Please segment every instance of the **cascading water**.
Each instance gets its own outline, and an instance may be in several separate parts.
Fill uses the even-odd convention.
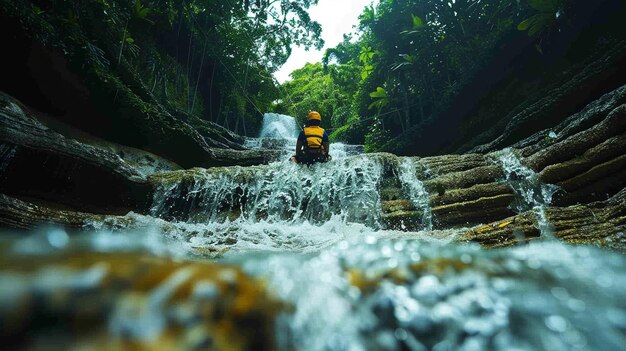
[[[273,113],[265,113],[263,119],[261,130],[258,138],[248,138],[246,142],[246,146],[253,149],[263,149],[282,150],[283,157],[287,157],[294,152],[296,144],[296,139],[300,130],[296,123],[295,118],[291,116]]]
[[[432,213],[430,205],[429,193],[425,189],[423,183],[417,178],[416,174],[415,163],[409,158],[404,158],[400,164],[398,170],[398,177],[402,185],[403,189],[407,194],[416,209],[422,212],[421,225],[427,230],[432,230],[433,225],[432,222]]]
[[[326,245],[342,240],[349,233],[358,233],[368,228],[379,228],[380,204],[377,186],[382,174],[382,161],[371,157],[358,156],[306,167],[289,162],[275,163],[265,166],[241,168],[233,167],[227,171],[200,170],[191,175],[181,172],[186,178],[173,177],[172,181],[164,180],[156,190],[151,215],[168,220],[184,220],[179,226],[195,228],[195,234],[187,239],[197,246],[209,244],[221,248],[230,247],[267,250],[284,249],[302,251],[315,250]]]
[[[552,197],[559,188],[557,186],[549,184],[543,184],[539,179],[538,174],[531,169],[523,165],[519,159],[511,149],[505,149],[495,154],[504,172],[507,184],[513,189],[517,196],[516,202],[512,205],[514,210],[519,213],[531,210],[536,212],[540,231],[543,236],[552,237],[552,229],[545,213],[545,207],[550,205],[552,201]]]
[[[252,221],[265,220],[272,222],[286,221],[291,223],[306,220],[318,223],[326,221],[333,216],[338,216],[348,221],[370,224],[376,223],[377,219],[378,198],[377,185],[383,169],[380,161],[367,157],[356,157],[339,161],[332,164],[317,164],[310,167],[305,167],[287,162],[271,164],[267,166],[242,168],[234,167],[228,172],[216,172],[212,170],[199,171],[182,182],[165,182],[159,186],[155,194],[153,207],[151,211],[154,216],[186,218],[194,222],[224,220],[223,214],[236,214],[243,219]]]
[[[271,113],[266,113],[264,116],[260,133],[258,138],[247,138],[245,146],[252,149],[263,149],[282,150],[282,157],[287,158],[295,153],[295,148],[298,135],[301,129],[298,127],[294,117],[286,115]],[[363,145],[352,145],[341,143],[331,143],[329,154],[335,159],[344,158],[344,157],[357,155],[363,153]]]
[[[361,154],[365,151],[362,145],[355,145],[347,144],[336,142],[331,144],[330,149],[330,154],[334,159],[338,159],[350,156],[353,156]]]

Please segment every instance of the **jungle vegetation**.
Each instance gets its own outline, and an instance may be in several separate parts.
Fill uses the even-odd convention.
[[[18,19],[36,40],[62,53],[82,77],[96,76],[103,82],[118,79],[139,97],[154,99],[175,117],[186,122],[195,119],[216,123],[240,135],[256,136],[264,112],[280,112],[303,119],[308,110],[317,109],[324,117],[323,126],[332,131],[331,140],[365,145],[368,151],[381,150],[406,153],[407,143],[425,125],[441,119],[470,92],[478,96],[485,89],[492,89],[503,75],[528,62],[548,61],[551,56],[560,55],[559,47],[576,35],[576,28],[586,24],[597,4],[619,0],[587,1],[583,0],[381,0],[363,10],[355,32],[345,34],[343,42],[325,52],[322,62],[312,62],[294,71],[287,82],[280,84],[271,76],[289,57],[292,45],[323,48],[320,25],[309,17],[308,8],[318,0],[96,0],[90,1],[44,0],[22,1],[0,0],[0,8],[5,19]],[[538,94],[539,83],[509,89],[519,96],[497,96],[491,98],[498,101],[522,99],[530,93]],[[484,118],[478,113],[472,123],[491,123],[494,117]],[[511,103],[501,103],[500,110],[515,106]],[[113,103],[121,96],[116,88]],[[189,123],[198,129],[203,124]],[[135,110],[147,109],[138,104]],[[475,85],[484,81],[478,90]]]
[[[290,115],[303,116],[308,109],[318,109],[325,116],[329,116],[325,126],[332,129],[331,139],[366,145],[368,151],[380,150],[402,152],[398,146],[422,125],[430,123],[451,108],[459,94],[477,80],[494,78],[480,76],[493,62],[510,60],[506,52],[531,46],[531,59],[548,58],[575,28],[589,16],[588,2],[572,0],[527,0],[513,1],[489,0],[380,0],[377,5],[366,8],[360,16],[358,30],[352,35],[346,35],[342,43],[326,51],[323,62],[309,64],[291,74],[292,79],[283,84],[283,98],[275,109]]]

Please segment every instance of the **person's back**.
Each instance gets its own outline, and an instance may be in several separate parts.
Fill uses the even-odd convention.
[[[292,157],[292,161],[305,164],[312,164],[318,162],[326,162],[330,160],[329,151],[329,139],[325,130],[320,127],[321,121],[321,116],[318,112],[312,111],[307,116],[307,123],[299,135],[296,146],[296,155]]]

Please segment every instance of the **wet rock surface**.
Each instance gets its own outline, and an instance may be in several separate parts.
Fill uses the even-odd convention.
[[[140,213],[149,213],[166,221],[200,223],[211,221],[261,220],[266,221],[303,220],[319,224],[337,215],[348,221],[358,221],[389,230],[410,231],[434,229],[466,228],[492,222],[497,230],[482,234],[487,226],[464,237],[471,241],[512,243],[512,233],[525,238],[539,237],[541,230],[536,222],[537,206],[545,209],[550,223],[550,216],[568,207],[565,216],[574,216],[580,212],[572,211],[573,206],[606,201],[624,188],[624,155],[625,105],[621,105],[622,87],[565,121],[550,134],[542,138],[539,134],[520,144],[526,147],[487,154],[446,155],[421,158],[400,158],[390,154],[374,154],[338,159],[329,167],[318,165],[309,168],[287,163],[246,167],[222,167],[164,172],[144,180],[113,156],[108,157],[122,166],[116,171],[132,174],[151,197],[149,206],[128,208]],[[573,226],[566,234],[555,236],[574,238],[570,242],[604,244],[604,238],[616,234],[620,229],[584,233],[589,228]],[[5,165],[14,162],[14,150],[10,145],[4,149]],[[524,225],[498,227],[509,218],[525,219]],[[9,223],[18,223],[19,211],[13,211]],[[35,196],[14,191],[6,193],[12,196]],[[612,211],[605,219],[609,221],[618,219]],[[105,162],[109,159],[100,157],[96,161]],[[33,218],[46,219],[43,213]],[[34,222],[25,218],[24,223]],[[49,221],[55,222],[55,214]]]
[[[544,210],[550,227],[549,235],[572,244],[591,244],[613,248],[623,251],[626,249],[626,191],[622,190],[608,200],[564,207],[550,207]],[[517,215],[474,228],[458,237],[459,241],[477,242],[486,247],[499,247],[510,246],[537,239],[542,238],[541,226],[538,220],[536,211],[529,211]]]
[[[75,230],[84,228],[89,222],[102,222],[106,216],[88,213],[65,210],[60,210],[27,202],[0,193],[0,227],[24,230],[33,230],[43,226],[52,225]]]

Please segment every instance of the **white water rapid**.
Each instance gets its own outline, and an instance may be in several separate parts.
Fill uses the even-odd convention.
[[[421,225],[427,230],[432,230],[433,226],[432,219],[432,213],[429,201],[429,194],[424,187],[423,183],[416,175],[415,163],[410,158],[406,158],[401,161],[398,171],[399,171],[398,177],[405,192],[413,204],[415,208],[422,212],[422,216]]]

